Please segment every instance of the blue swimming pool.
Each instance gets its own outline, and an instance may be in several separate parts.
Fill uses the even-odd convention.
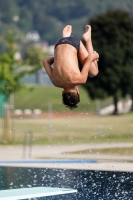
[[[56,200],[133,200],[133,172],[126,172],[104,171],[80,170],[60,169],[38,168],[13,167],[0,167],[0,190],[7,189],[29,187],[38,187],[42,186],[49,187],[57,187],[70,188],[77,189],[77,193],[58,196],[39,198],[37,199]]]

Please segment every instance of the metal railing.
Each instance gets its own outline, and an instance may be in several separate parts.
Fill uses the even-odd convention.
[[[23,148],[23,158],[31,158],[32,154],[32,148],[33,136],[33,132],[29,130],[26,130],[24,133]]]

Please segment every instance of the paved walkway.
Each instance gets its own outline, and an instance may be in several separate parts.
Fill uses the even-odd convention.
[[[133,161],[133,156],[131,156],[105,155],[93,154],[91,152],[88,154],[81,154],[83,153],[75,154],[69,154],[69,152],[88,150],[108,148],[114,148],[133,147],[133,143],[111,143],[109,144],[89,144],[57,145],[34,145],[31,150],[29,147],[24,148],[24,147],[20,145],[16,146],[0,146],[0,165],[7,165],[3,163],[5,162],[3,161],[13,161],[30,160],[34,160],[47,159],[56,160],[63,159],[72,160],[76,159],[81,160],[95,160],[99,163],[88,164],[82,163],[80,165],[74,164],[57,164],[56,167],[61,168],[73,168],[75,169],[81,167],[79,168],[86,169],[107,170],[114,170],[129,171],[133,171],[133,165],[131,161]],[[36,164],[31,163],[25,164],[24,163],[23,166],[49,167],[55,167],[55,164],[39,164],[39,162]],[[23,164],[21,162],[20,164],[16,163],[18,164],[9,164],[11,165],[15,165],[19,166]]]

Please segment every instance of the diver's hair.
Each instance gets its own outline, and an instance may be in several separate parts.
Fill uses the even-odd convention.
[[[80,101],[80,97],[79,94],[72,92],[67,92],[63,94],[62,99],[64,106],[65,104],[67,108],[68,106],[71,110],[78,107],[77,105]]]

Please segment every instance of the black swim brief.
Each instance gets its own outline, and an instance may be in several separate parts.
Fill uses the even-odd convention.
[[[63,44],[67,44],[71,45],[77,49],[78,52],[80,45],[80,40],[74,36],[68,36],[70,37],[66,37],[62,38],[56,43],[55,48],[59,45]]]

